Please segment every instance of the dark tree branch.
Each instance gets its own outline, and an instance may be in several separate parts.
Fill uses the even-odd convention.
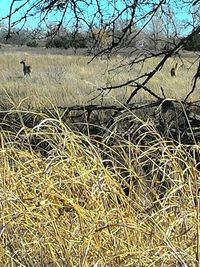
[[[194,91],[195,90],[197,81],[200,77],[200,60],[199,63],[196,73],[193,78],[194,81],[193,84],[191,91],[186,95],[188,96],[186,96],[184,101],[186,102],[189,97]]]

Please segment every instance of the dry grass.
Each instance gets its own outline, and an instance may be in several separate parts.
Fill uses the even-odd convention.
[[[87,64],[90,59],[89,57],[83,56],[42,55],[18,52],[9,53],[7,52],[0,54],[0,74],[1,84],[0,93],[4,101],[9,97],[14,101],[17,106],[24,98],[23,106],[37,108],[46,106],[47,107],[54,105],[57,106],[66,106],[78,104],[87,104],[89,100],[95,97],[98,93],[97,88],[103,86],[117,84],[128,81],[130,79],[136,78],[139,74],[150,71],[158,63],[158,59],[148,61],[144,66],[139,64],[133,68],[125,69],[115,69],[115,71],[109,71],[117,66],[123,60],[127,61],[131,60],[119,57],[114,58],[109,61],[98,59],[90,64]],[[189,69],[191,59],[184,59],[185,66],[179,69],[177,78],[170,78],[170,70],[177,60],[181,64],[179,59],[170,59],[162,71],[158,72],[154,78],[148,84],[149,88],[161,95],[160,87],[162,86],[165,91],[167,97],[171,97],[181,100],[191,88],[191,81],[196,69],[196,63]],[[116,101],[124,102],[128,97],[133,88],[128,87],[123,89],[117,89],[110,92],[104,99],[104,103],[112,103]],[[30,79],[24,79],[22,72],[22,66],[18,63],[22,58],[26,58],[28,63],[33,67],[33,77]],[[142,91],[135,98],[136,101],[144,100],[146,98],[152,98]],[[199,94],[198,87],[195,93],[191,96],[191,100],[196,99]],[[97,103],[101,101],[101,98],[97,98],[91,103]]]
[[[24,130],[21,139],[16,138],[12,141],[7,142],[9,134],[4,132],[1,134],[0,163],[0,199],[1,207],[0,230],[1,241],[0,252],[0,259],[2,266],[111,266],[196,266],[198,227],[197,214],[194,203],[199,173],[195,166],[195,158],[192,153],[199,150],[199,145],[187,147],[180,144],[176,146],[171,142],[166,142],[155,130],[152,125],[141,123],[141,128],[145,129],[138,140],[126,141],[117,136],[113,146],[100,145],[93,145],[87,137],[74,133],[65,125],[61,121],[52,119],[44,119],[36,128]],[[33,136],[47,141],[52,148],[46,158],[32,150],[30,141]],[[121,184],[126,184],[127,178],[131,178],[129,198],[124,194]],[[144,141],[151,136],[152,142]],[[164,198],[160,197],[164,190]]]
[[[199,241],[199,209],[197,208],[199,200],[198,191],[199,185],[198,156],[200,149],[199,143],[189,146],[168,141],[161,137],[152,124],[141,121],[132,114],[128,115],[135,125],[140,125],[128,141],[116,134],[106,138],[103,143],[93,142],[90,138],[71,130],[60,118],[53,119],[41,114],[41,121],[33,128],[27,128],[22,124],[18,133],[2,130],[0,136],[0,258],[1,266],[46,266],[120,267],[151,267],[197,266],[200,258]],[[68,105],[85,103],[96,94],[95,88],[111,82],[116,83],[136,76],[139,68],[112,74],[106,71],[106,79],[103,75],[107,69],[106,62],[100,60],[89,65],[85,65],[89,58],[78,56],[26,55],[28,62],[33,66],[33,78],[24,79],[19,61],[25,55],[18,53],[6,53],[0,55],[0,71],[2,104],[13,108],[24,107],[35,108],[56,105]],[[149,86],[158,91],[160,85],[167,89],[170,97],[181,98],[188,89],[192,72],[185,69],[180,70],[178,78],[170,79],[169,70],[174,61],[170,61],[162,73],[158,73]],[[32,147],[34,137],[51,148],[45,156]],[[118,90],[109,94],[105,101],[110,102],[123,99],[125,92]],[[152,61],[148,66],[144,66],[144,72],[157,63]],[[131,193],[127,197],[123,189],[126,185]],[[137,99],[146,97],[142,92]],[[113,65],[119,58],[108,63]],[[172,88],[178,88],[180,93],[175,92]],[[199,95],[197,90],[192,97]],[[10,115],[18,113],[11,110]]]

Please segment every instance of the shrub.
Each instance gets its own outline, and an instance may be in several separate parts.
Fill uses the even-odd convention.
[[[29,47],[38,47],[38,42],[37,44],[36,40],[33,40],[28,42],[25,44]]]
[[[187,50],[194,51],[200,51],[200,34],[197,34],[195,35],[189,40],[184,44],[184,48]]]
[[[47,41],[45,46],[47,47],[45,48],[51,48],[53,47],[58,48],[62,48],[66,49],[69,48],[69,43],[67,37],[59,36],[57,36],[53,39],[51,39]]]

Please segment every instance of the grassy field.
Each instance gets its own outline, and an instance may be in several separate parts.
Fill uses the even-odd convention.
[[[117,57],[108,62],[101,60],[94,61],[88,65],[89,57],[77,56],[45,55],[4,52],[0,54],[1,106],[11,108],[9,115],[17,114],[22,125],[18,132],[2,130],[0,134],[0,258],[1,266],[46,267],[63,266],[104,267],[151,267],[200,266],[199,169],[197,157],[200,150],[200,144],[186,145],[162,138],[152,123],[143,121],[130,112],[128,116],[136,130],[127,140],[117,133],[108,135],[102,143],[94,142],[87,136],[72,130],[59,118],[50,118],[45,114],[40,113],[40,123],[31,129],[22,124],[20,109],[25,108],[34,110],[55,105],[63,106],[86,103],[97,94],[96,87],[122,82],[138,76],[139,67],[121,71],[120,69],[110,73],[108,69],[115,66],[122,58]],[[169,72],[175,61],[171,59],[160,73],[147,85],[156,92],[160,92],[160,85],[166,90],[166,95],[179,99],[183,98],[190,88],[191,78],[194,74],[195,65],[188,71],[189,62],[186,67],[179,69],[177,78],[171,79]],[[107,95],[104,103],[120,102],[130,94],[131,87],[114,91]],[[22,66],[18,63],[24,56],[33,68],[32,78],[24,78],[22,74]],[[32,146],[34,138],[47,145],[51,148],[45,156]],[[148,71],[158,62],[154,61],[145,65],[142,71]],[[137,97],[137,101],[146,99],[142,91]],[[198,88],[190,99],[198,99]],[[125,195],[125,187],[129,188],[129,195]],[[99,98],[93,102],[98,104]],[[0,115],[5,111],[1,110]]]
[[[119,63],[124,63],[130,61],[130,58],[115,57],[108,61],[99,59],[93,61],[89,64],[86,63],[92,58],[84,56],[72,56],[52,55],[48,54],[42,55],[19,52],[4,52],[0,54],[0,75],[1,83],[0,94],[3,99],[9,97],[19,104],[23,100],[23,106],[27,107],[30,106],[34,108],[47,107],[54,105],[59,106],[69,106],[77,104],[87,104],[92,99],[99,94],[96,88],[119,84],[138,77],[138,75],[151,71],[160,59],[153,60],[149,60],[145,65],[139,64],[133,67],[121,68],[116,69]],[[170,75],[170,70],[176,63],[183,64],[179,59],[170,59],[164,67],[162,71],[158,72],[148,85],[154,92],[161,94],[160,87],[162,86],[165,91],[167,97],[174,98],[179,100],[183,98],[191,88],[191,80],[195,72],[197,63],[190,68],[190,63],[195,59],[189,58],[184,59],[184,66],[178,70],[178,76],[172,79]],[[122,89],[122,88],[111,91],[104,99],[104,103],[123,102],[127,99],[132,89],[128,86]],[[25,58],[28,64],[32,65],[33,70],[32,79],[24,79],[22,71],[22,66],[18,63]],[[136,96],[135,101],[140,101],[147,98],[152,99],[142,91]],[[198,98],[199,93],[197,89],[190,100]],[[96,103],[102,101],[100,97],[91,102]],[[113,72],[109,70],[116,68]]]

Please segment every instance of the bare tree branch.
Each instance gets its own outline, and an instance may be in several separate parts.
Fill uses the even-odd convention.
[[[186,102],[189,97],[194,91],[195,90],[197,81],[200,77],[200,60],[199,63],[196,73],[193,78],[194,81],[193,84],[191,91],[186,95],[188,96],[186,96],[184,101]]]

